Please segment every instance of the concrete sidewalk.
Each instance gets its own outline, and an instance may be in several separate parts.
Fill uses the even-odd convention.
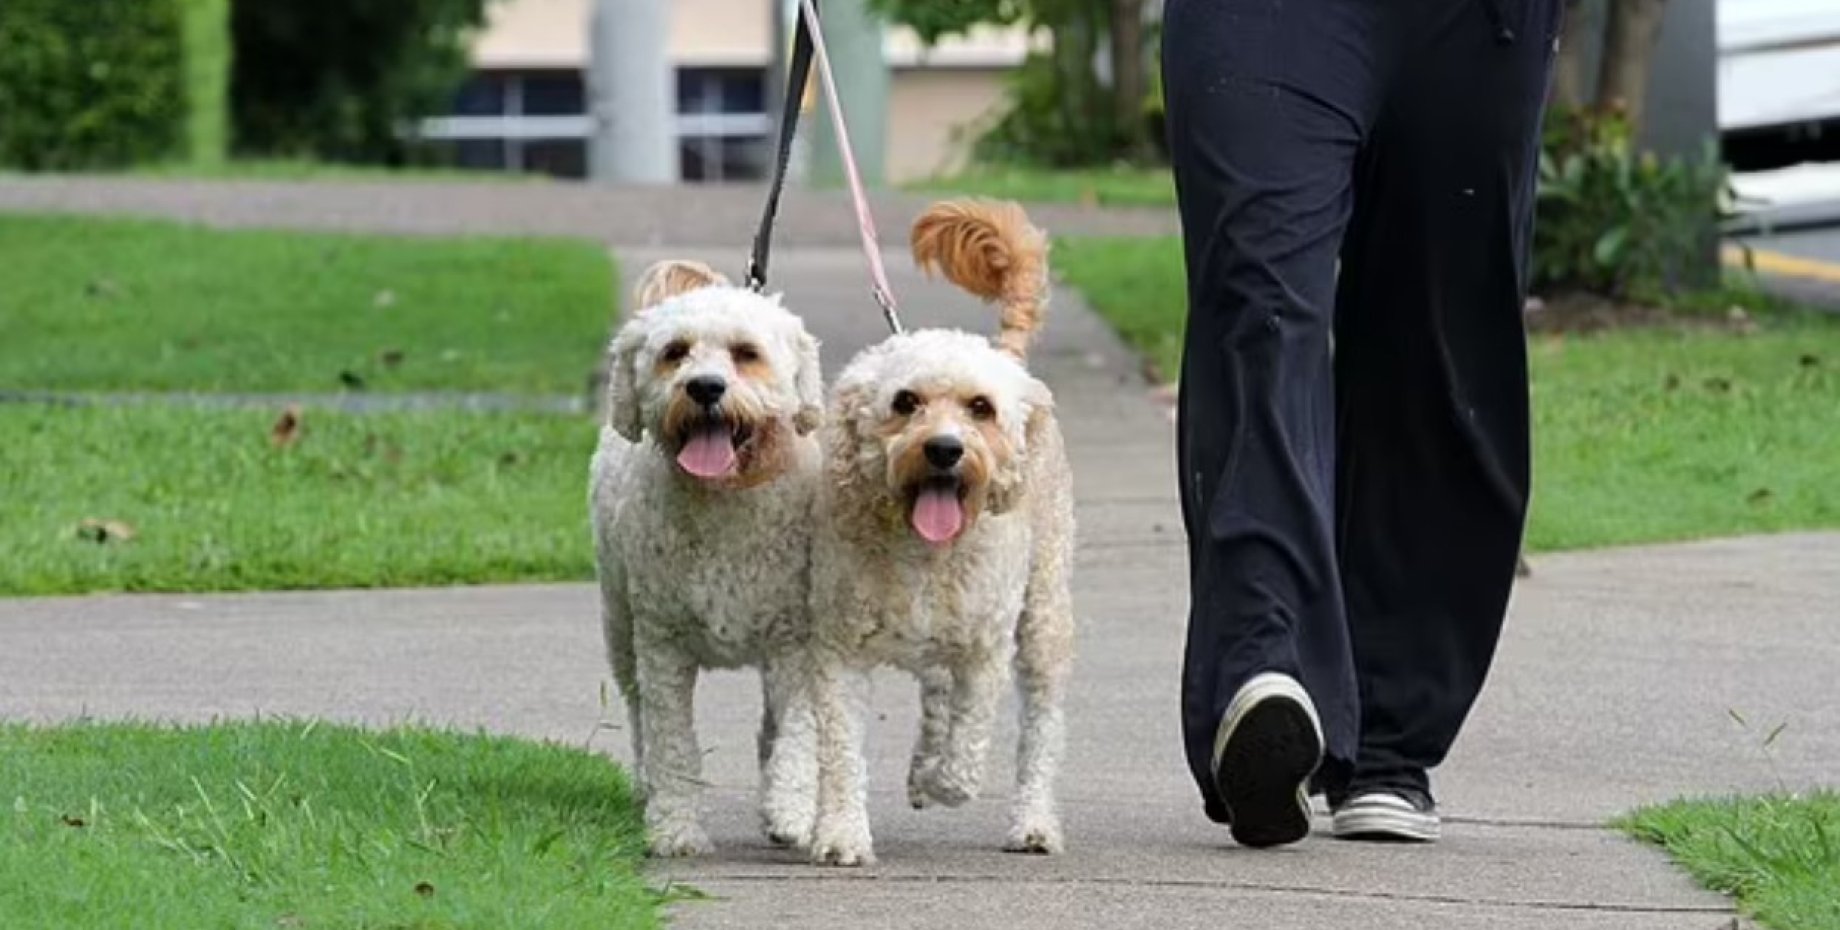
[[[758,838],[751,798],[758,684],[737,673],[709,677],[699,699],[715,858],[658,867],[659,878],[690,882],[714,898],[676,906],[677,927],[1297,928],[1723,928],[1734,920],[1725,900],[1698,890],[1660,857],[1601,826],[1629,806],[1688,793],[1765,790],[1831,779],[1840,751],[1840,691],[1832,683],[1840,648],[1831,626],[1840,585],[1840,535],[1808,535],[1540,558],[1518,591],[1497,671],[1456,754],[1436,777],[1449,820],[1445,842],[1428,848],[1341,844],[1324,837],[1271,853],[1240,850],[1202,817],[1177,746],[1176,702],[1186,578],[1173,485],[1173,429],[1138,377],[1136,362],[1095,316],[1061,293],[1034,365],[1056,391],[1074,464],[1082,533],[1074,597],[1083,632],[1062,788],[1070,851],[1059,858],[1015,857],[1000,853],[1014,729],[1007,713],[985,798],[959,811],[909,812],[900,792],[915,713],[913,688],[895,675],[878,680],[870,746],[880,866],[850,873],[815,869]],[[384,723],[414,719],[584,743],[624,757],[625,735],[597,728],[624,715],[600,704],[605,668],[590,585],[442,590],[0,600],[0,717],[56,721],[85,715],[199,720],[263,712]],[[818,235],[776,255],[775,280],[824,340],[827,370],[881,334],[854,251]],[[908,325],[991,326],[984,310],[892,262]],[[631,274],[656,254],[692,254],[738,268],[751,223],[736,229],[679,230],[719,248],[620,251]],[[1789,726],[1766,754],[1762,738],[1778,722]]]

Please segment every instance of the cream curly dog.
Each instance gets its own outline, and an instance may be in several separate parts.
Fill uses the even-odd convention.
[[[810,516],[820,472],[819,444],[811,434],[823,415],[818,343],[779,301],[733,285],[697,262],[663,262],[649,269],[638,286],[638,313],[617,334],[611,347],[607,418],[591,467],[590,494],[606,640],[616,681],[627,706],[652,855],[679,856],[706,853],[711,845],[699,821],[701,755],[693,725],[693,695],[699,669],[756,666],[763,670],[764,707],[759,742],[763,827],[778,844],[805,843],[813,820],[814,737],[792,661],[803,647],[808,606]]]
[[[912,245],[916,262],[999,306],[1000,333],[994,340],[958,331],[919,331],[893,337],[852,359],[833,388],[822,433],[825,466],[812,559],[812,681],[819,735],[818,811],[811,853],[822,864],[859,865],[875,859],[866,811],[862,721],[868,670],[894,664],[916,675],[922,691],[922,727],[911,760],[907,793],[912,804],[957,806],[978,794],[999,699],[1013,660],[1022,699],[1017,791],[1006,849],[1055,853],[1063,841],[1052,789],[1063,741],[1062,701],[1074,646],[1069,577],[1074,541],[1071,477],[1049,390],[1023,365],[1027,346],[1046,307],[1046,239],[1016,205],[964,200],[935,205],[915,222]]]

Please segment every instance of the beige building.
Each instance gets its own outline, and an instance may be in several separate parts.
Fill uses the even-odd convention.
[[[474,71],[450,115],[425,121],[423,135],[450,143],[455,161],[471,167],[580,176],[585,173],[587,134],[585,70],[588,59],[588,17],[594,0],[502,0],[492,6],[490,23],[473,44]],[[774,125],[766,112],[773,59],[775,0],[671,0],[670,59],[677,69],[677,129],[683,177],[690,181],[735,181],[761,178],[768,167]],[[1022,61],[1029,41],[1020,30],[985,30],[927,49],[906,29],[888,29],[883,41],[890,74],[886,176],[897,183],[962,168],[969,145],[968,129],[994,116],[1002,98],[1004,74]]]

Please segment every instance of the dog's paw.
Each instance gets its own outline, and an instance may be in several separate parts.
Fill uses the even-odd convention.
[[[811,859],[814,864],[822,866],[857,867],[873,865],[875,861],[871,837],[866,827],[832,829],[820,825],[811,845]]]
[[[1065,847],[1061,828],[1057,819],[1051,816],[1037,816],[1019,820],[1012,828],[1004,847],[1007,852],[1043,855],[1061,853]]]
[[[917,779],[919,793],[932,801],[949,808],[955,808],[977,798],[979,790],[978,779],[966,775],[950,765],[940,765],[920,773]],[[910,802],[915,794],[914,789],[910,785]]]
[[[648,854],[654,858],[685,858],[706,855],[713,851],[713,844],[700,825],[691,823],[656,827],[649,831]]]
[[[935,799],[929,795],[927,788],[928,781],[933,778],[938,763],[934,759],[915,756],[911,762],[906,785],[908,802],[913,809],[922,810],[935,803]]]
[[[810,811],[789,812],[769,809],[762,811],[762,830],[768,841],[775,846],[785,848],[797,847],[804,848],[810,846],[813,829],[813,817]]]

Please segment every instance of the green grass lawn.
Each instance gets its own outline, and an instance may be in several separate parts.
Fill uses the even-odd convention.
[[[1840,794],[1824,793],[1811,796],[1682,801],[1639,811],[1618,824],[1634,836],[1665,848],[1677,862],[1708,887],[1734,896],[1745,912],[1774,930],[1840,930]]]
[[[1132,168],[1128,167],[1054,171],[1024,168],[987,167],[975,169],[963,174],[931,179],[909,185],[909,189],[921,192],[979,196],[1016,200],[1026,203],[1076,203],[1101,206],[1174,206],[1173,180],[1167,168]]]
[[[558,415],[433,412],[345,415],[308,409],[297,441],[278,449],[269,438],[276,411],[173,408],[156,405],[72,408],[0,404],[0,595],[47,594],[113,590],[164,591],[395,586],[591,578],[592,558],[586,506],[587,464],[598,432],[590,417]],[[84,520],[118,521],[134,531],[127,541],[96,541],[77,530]]]
[[[269,722],[174,728],[126,724],[83,724],[43,729],[0,725],[0,780],[8,806],[0,818],[0,913],[8,930],[194,930],[208,927],[457,929],[658,927],[659,894],[646,889],[639,871],[643,832],[627,780],[609,761],[595,754],[517,740],[406,729],[368,732],[325,724]]]
[[[0,389],[336,392],[352,385],[375,391],[461,390],[579,395],[585,388],[614,316],[614,270],[605,249],[582,242],[500,239],[438,239],[216,230],[151,221],[58,217],[0,216],[0,256],[5,256],[5,285],[0,287]]]
[[[1840,527],[1840,481],[1834,481],[1834,463],[1840,461],[1840,321],[1772,313],[1756,335],[1657,330],[1617,332],[1594,337],[1536,338],[1531,345],[1536,446],[1534,506],[1527,537],[1531,549],[1547,550],[1795,529]],[[1094,239],[1057,242],[1057,267],[1163,373],[1176,373],[1185,300],[1179,245],[1172,239],[1125,240]]]

